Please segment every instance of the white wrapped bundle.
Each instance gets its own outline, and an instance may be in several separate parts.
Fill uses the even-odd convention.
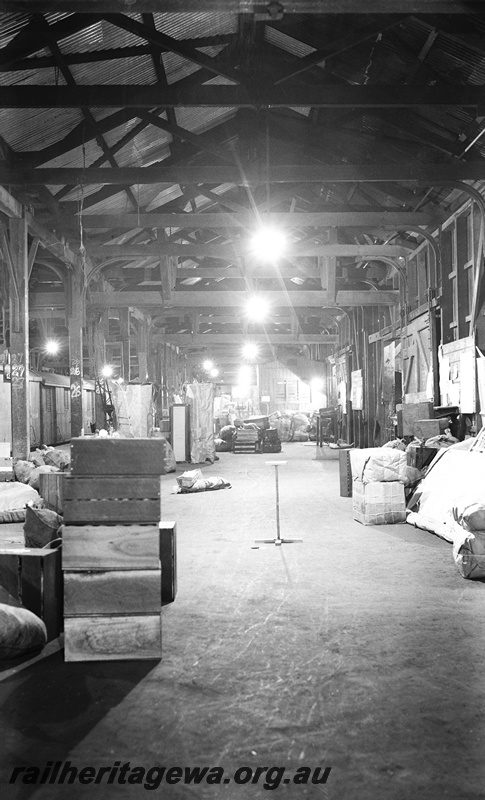
[[[360,479],[363,483],[380,482],[389,482],[396,481],[406,484],[408,480],[407,475],[407,458],[406,453],[394,448],[378,447],[352,450],[350,454],[353,480]]]
[[[481,579],[485,577],[485,533],[463,531],[463,535],[455,537],[453,548],[453,556],[461,575],[465,578],[474,579]]]

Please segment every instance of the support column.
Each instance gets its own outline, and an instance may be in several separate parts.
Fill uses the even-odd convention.
[[[101,315],[99,322],[94,333],[95,367],[96,388],[95,393],[95,418],[96,428],[101,429],[105,427],[106,423],[106,417],[104,407],[102,391],[103,379],[101,371],[107,362],[106,351],[106,342],[109,332],[109,314],[108,310],[104,310]]]
[[[29,350],[28,260],[27,237],[27,221],[23,218],[9,219],[9,229],[10,235],[8,256],[11,262],[10,287],[11,308],[10,313],[11,326],[10,341],[12,429],[12,457],[27,460],[30,453],[30,400],[28,378]]]
[[[318,257],[317,259],[321,282],[322,290],[327,291],[328,295],[328,299],[330,304],[334,303],[336,299],[336,257]],[[338,244],[338,233],[337,228],[328,228],[328,244]]]
[[[142,383],[148,380],[148,330],[147,319],[139,321],[137,340],[138,359],[139,371],[139,379]]]
[[[79,262],[68,274],[68,301],[67,305],[68,313],[69,351],[71,408],[71,437],[78,437],[82,434],[84,426],[83,403],[83,337],[84,303],[83,299],[84,277],[82,266]]]
[[[130,381],[130,308],[121,308],[119,311],[119,315],[121,338],[121,361],[120,370],[121,376],[126,383]]]

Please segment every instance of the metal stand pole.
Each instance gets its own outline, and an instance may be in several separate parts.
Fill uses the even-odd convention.
[[[277,536],[273,539],[257,539],[254,541],[261,543],[271,543],[279,546],[284,543],[289,543],[302,542],[302,539],[291,539],[281,538],[280,533],[279,503],[279,492],[278,471],[278,467],[282,465],[286,465],[288,461],[266,461],[266,465],[274,466],[275,470],[276,505],[276,518]]]

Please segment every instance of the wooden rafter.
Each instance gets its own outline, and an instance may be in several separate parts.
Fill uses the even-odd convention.
[[[35,14],[33,18],[37,23],[37,27],[46,34],[48,46],[54,57],[55,61],[61,72],[68,86],[73,87],[77,85],[58,45],[56,40],[50,38],[50,27],[46,19],[41,14]],[[112,167],[116,168],[118,165],[112,153],[98,127],[97,122],[89,108],[82,106],[81,111],[89,127],[93,129],[95,138],[103,153],[104,157]],[[134,209],[138,211],[138,205],[136,200],[130,187],[126,187],[125,192],[129,201]]]
[[[286,0],[283,6],[275,5],[273,13],[298,14],[381,14],[389,14],[389,0],[368,0],[363,7],[361,0]],[[163,9],[165,13],[186,12],[192,11],[197,13],[215,11],[230,13],[238,13],[259,12],[263,18],[272,19],[272,9],[257,0],[164,0]],[[447,14],[480,13],[483,7],[482,0],[399,0],[399,12],[404,13]],[[36,0],[36,6],[39,12],[52,11],[86,12],[90,10],[96,10],[104,12],[117,12],[126,11],[126,0]],[[130,0],[130,13],[153,12],[160,12],[160,0]],[[29,10],[32,0],[3,0],[3,8],[7,11],[16,11]]]
[[[110,14],[105,16],[106,20],[112,24],[137,35],[156,46],[161,46],[208,70],[216,75],[228,78],[236,83],[240,83],[240,76],[237,71],[230,67],[223,68],[212,58],[201,52],[186,41],[175,39],[162,33],[151,26],[137,21],[123,14]]]
[[[179,183],[195,183],[251,185],[264,184],[268,177],[271,183],[340,183],[360,181],[365,182],[420,182],[424,184],[443,183],[459,180],[481,180],[485,178],[485,159],[463,163],[443,164],[404,163],[384,164],[342,164],[332,165],[310,164],[289,164],[276,166],[252,165],[246,169],[229,166],[164,166],[159,163],[146,168],[134,167],[106,168],[56,168],[22,169],[18,167],[6,168],[1,178],[5,184],[16,186],[28,183],[33,185],[108,184],[123,186],[138,184]]]
[[[224,213],[198,212],[172,213],[110,214],[83,214],[83,224],[85,228],[115,228],[130,229],[138,227],[167,227],[191,229],[210,228],[253,228],[257,217],[248,210],[242,212]],[[433,225],[444,221],[444,216],[438,213],[369,211],[365,212],[309,212],[276,212],[265,215],[261,221],[269,225],[281,225],[287,228],[326,227],[349,226],[356,227],[363,226],[398,226],[405,229],[406,225]],[[66,224],[70,221],[77,223],[77,218],[61,218],[59,222]]]
[[[147,123],[152,125],[172,134],[172,136],[183,141],[189,142],[200,150],[210,153],[218,159],[225,162],[234,163],[234,159],[228,151],[226,154],[223,148],[214,147],[211,142],[211,137],[195,134],[177,125],[176,121],[172,122],[166,122],[158,117],[156,114],[144,111],[140,111],[138,116]],[[170,110],[173,117],[173,109]]]
[[[422,106],[455,106],[474,109],[485,107],[485,87],[481,85],[415,86],[380,84],[357,85],[327,84],[323,85],[291,83],[287,85],[277,86],[261,81],[261,85],[248,87],[237,85],[213,84],[183,89],[175,83],[162,90],[158,84],[146,85],[95,85],[70,87],[66,86],[14,86],[4,85],[0,87],[0,102],[4,108],[77,108],[81,107],[132,108],[151,108],[159,106],[188,107],[276,107],[309,106],[317,108],[347,107],[410,108]]]

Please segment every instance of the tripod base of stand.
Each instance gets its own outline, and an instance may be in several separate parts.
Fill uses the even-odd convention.
[[[253,541],[260,543],[267,543],[274,544],[278,546],[285,543],[296,543],[303,542],[303,539],[289,539],[276,538],[272,539],[257,539]]]

